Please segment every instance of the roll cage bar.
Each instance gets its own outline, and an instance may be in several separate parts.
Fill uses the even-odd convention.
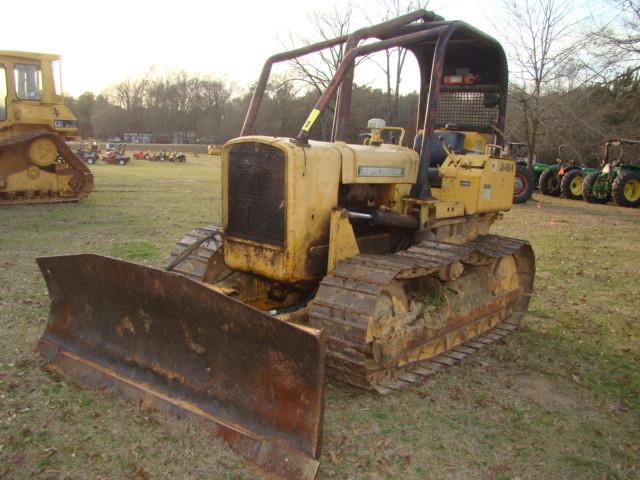
[[[636,140],[620,138],[616,138],[612,139],[609,139],[604,142],[604,157],[602,161],[602,166],[612,162],[610,155],[611,151],[611,147],[619,147],[619,156],[613,161],[617,161],[621,163],[624,161],[624,145],[640,145],[640,140]]]
[[[332,132],[332,141],[345,140],[351,105],[355,60],[359,57],[395,47],[402,47],[412,51],[418,61],[421,77],[416,130],[423,129],[418,177],[418,181],[411,194],[420,198],[430,198],[431,194],[428,180],[433,133],[436,127],[441,128],[466,129],[495,135],[497,144],[503,146],[508,82],[508,71],[506,57],[500,44],[490,36],[461,21],[447,21],[430,11],[418,10],[389,21],[359,30],[353,33],[274,55],[265,62],[242,127],[241,136],[254,134],[256,120],[273,64],[294,59],[322,50],[345,44],[345,54],[332,79],[294,140],[301,145],[308,145],[309,133],[315,121],[325,110],[333,97],[337,97]],[[484,94],[484,107],[497,107],[496,118],[483,125],[447,124],[438,115],[438,101],[442,93],[447,93],[459,102],[457,112],[461,118],[465,117],[464,108],[465,95]],[[471,67],[481,72],[482,83],[475,85],[443,85],[444,75],[456,73],[456,67]],[[375,37],[379,41],[358,46],[359,42]]]

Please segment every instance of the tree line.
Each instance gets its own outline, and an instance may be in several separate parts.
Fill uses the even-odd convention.
[[[617,0],[618,23],[601,25],[570,20],[570,14],[576,3],[556,0],[503,0],[501,21],[511,33],[504,42],[510,47],[510,80],[506,136],[507,140],[528,143],[531,155],[542,161],[554,161],[560,145],[570,145],[572,157],[595,165],[601,155],[600,146],[605,137],[639,138],[640,82],[638,71],[640,48],[640,0]],[[154,139],[178,133],[190,134],[189,141],[221,142],[239,135],[254,86],[241,88],[226,79],[180,71],[160,73],[152,69],[143,78],[123,80],[98,95],[88,92],[66,101],[79,120],[80,135],[85,138],[122,137],[124,133],[150,133]],[[293,61],[287,73],[273,76],[266,90],[256,125],[257,133],[295,137],[345,53],[338,48],[321,57]],[[362,82],[354,87],[348,141],[359,142],[359,134],[366,131],[367,120],[374,117],[384,118],[388,124],[405,126],[409,139],[413,138],[418,96],[416,92],[402,92],[400,84],[407,52],[398,48],[385,54],[382,60],[368,59],[380,67],[386,79],[379,88]],[[314,13],[309,17],[316,33],[314,40],[331,38],[354,30],[355,5],[349,2],[344,8]],[[398,0],[378,0],[383,9],[377,17],[365,19],[371,24],[429,5],[427,1],[402,3]],[[314,126],[312,137],[325,140],[330,137],[332,113],[330,109]],[[282,45],[288,49],[311,41],[291,35]]]
[[[150,133],[152,137],[159,138],[175,132],[193,132],[196,139],[222,142],[239,135],[253,92],[253,86],[240,90],[229,82],[180,71],[164,74],[161,78],[150,74],[141,79],[128,79],[117,84],[98,96],[88,91],[76,98],[67,97],[66,102],[78,119],[80,137],[86,138],[101,138],[123,137],[124,133]],[[315,104],[319,95],[317,91],[302,84],[292,75],[275,76],[267,87],[256,125],[256,131],[262,134],[295,137]],[[368,118],[387,116],[387,98],[382,89],[364,85],[356,85],[353,93],[352,126],[350,138],[356,141],[359,133],[365,131]],[[398,98],[398,124],[409,125],[415,122],[417,93],[409,93]],[[331,116],[330,111],[318,124],[313,133],[315,138],[326,139],[330,136]]]

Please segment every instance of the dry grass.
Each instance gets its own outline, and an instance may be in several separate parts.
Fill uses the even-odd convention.
[[[320,479],[593,478],[640,478],[640,284],[638,280],[640,211],[537,196],[534,202],[514,208],[495,229],[496,233],[530,239],[537,254],[536,295],[524,328],[510,338],[417,387],[386,397],[374,396],[352,388],[329,385]],[[136,160],[128,166],[95,166],[96,189],[89,199],[76,205],[1,207],[0,216],[0,478],[128,478],[147,479],[198,478],[254,478],[254,473],[200,425],[145,412],[105,392],[86,389],[42,371],[32,350],[46,323],[48,296],[34,260],[38,256],[91,251],[160,266],[176,240],[193,226],[211,223],[219,217],[218,160],[200,155],[184,164],[160,164]]]

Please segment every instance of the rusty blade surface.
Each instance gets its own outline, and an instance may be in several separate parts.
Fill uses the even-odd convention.
[[[52,303],[47,327],[37,347],[51,369],[68,375],[85,384],[96,387],[107,386],[144,405],[184,416],[194,416],[211,422],[212,429],[242,455],[270,475],[290,479],[313,479],[317,471],[323,419],[325,342],[320,332],[281,321],[180,275],[101,256],[87,254],[39,258],[38,263],[47,283]]]

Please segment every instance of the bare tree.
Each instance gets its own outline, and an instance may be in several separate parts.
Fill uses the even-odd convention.
[[[386,83],[386,120],[395,126],[398,122],[400,95],[400,88],[402,80],[402,74],[406,59],[408,50],[400,47],[385,50],[382,54],[384,59],[383,62],[378,62],[372,59],[375,64],[381,69],[385,77]],[[377,0],[377,8],[374,8],[372,13],[367,9],[364,14],[369,23],[373,25],[402,15],[416,10],[428,8],[430,0]]]
[[[303,57],[297,58],[291,61],[292,69],[298,79],[308,84],[319,94],[324,91],[333,77],[344,56],[344,44]],[[319,41],[331,39],[345,35],[351,32],[354,9],[350,0],[342,9],[335,4],[331,10],[314,12],[309,15],[309,20],[312,25],[315,38],[297,37],[290,33],[288,43],[280,42],[288,48],[295,48],[301,44],[308,45]]]
[[[126,113],[126,125],[127,131],[140,131],[142,119],[141,114],[144,104],[145,93],[147,86],[147,82],[145,78],[135,80],[127,79],[115,85],[109,90],[108,95],[113,104],[123,109]]]
[[[146,79],[141,79],[135,80],[127,79],[111,87],[110,96],[115,104],[128,111],[132,110],[136,108],[142,107],[146,85]]]
[[[592,53],[593,63],[606,66],[605,76],[604,74],[601,82],[611,82],[631,73],[640,70],[640,0],[615,0],[616,10],[613,19],[604,24],[594,19],[596,26],[590,34],[590,39],[593,46]]]
[[[575,30],[579,22],[570,20],[575,10],[574,1],[550,0],[503,0],[503,29],[510,33],[505,39],[510,48],[510,59],[512,71],[512,92],[516,97],[515,105],[521,110],[526,139],[529,147],[529,156],[528,163],[530,168],[536,153],[536,147],[541,125],[545,123],[553,107],[542,101],[543,96],[562,87],[563,83],[575,78],[580,63],[575,61],[584,40],[578,38]]]
[[[605,28],[602,32],[602,37],[606,43],[618,49],[625,54],[625,58],[633,60],[637,62],[640,58],[640,1],[636,0],[619,0],[620,16],[622,25],[617,31],[610,28]]]
[[[289,33],[288,42],[280,41],[287,48],[293,48],[339,37],[344,36],[354,31],[353,25],[355,13],[353,4],[350,0],[345,4],[339,7],[336,3],[328,10],[318,10],[309,15],[309,21],[312,26],[313,38],[299,36]],[[325,91],[336,72],[345,55],[345,43],[307,56],[294,59],[290,62],[294,76],[297,80],[307,84],[319,96]],[[328,106],[327,111],[316,124],[321,131],[321,138],[329,138],[331,134],[331,125],[334,109],[333,103]],[[360,58],[355,61],[356,66],[366,59]]]

